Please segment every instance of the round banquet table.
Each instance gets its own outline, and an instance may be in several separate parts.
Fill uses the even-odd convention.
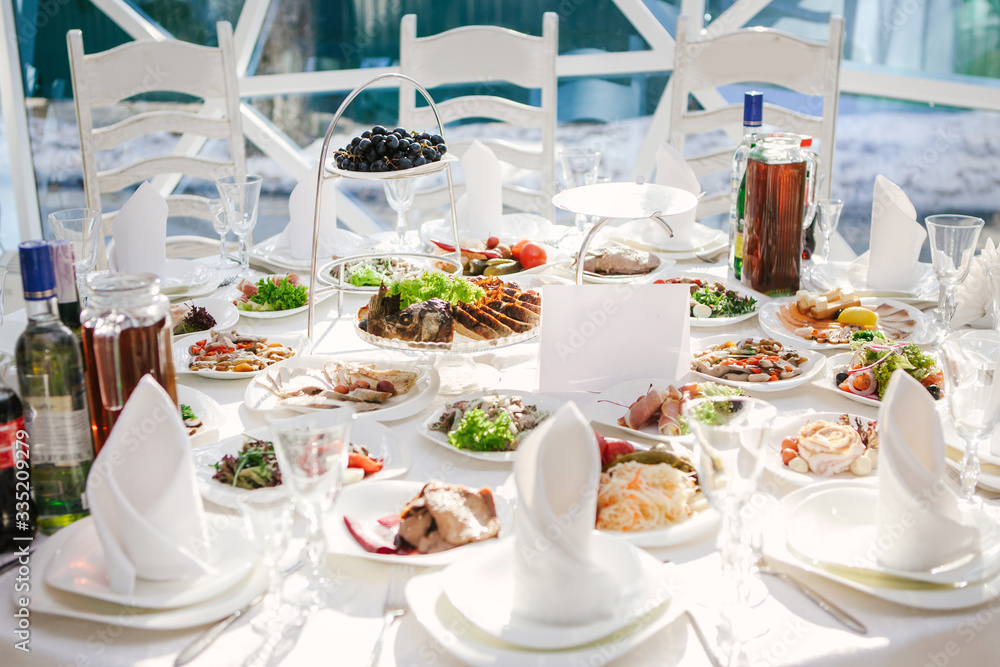
[[[748,645],[751,665],[867,666],[904,665],[916,667],[996,664],[1000,649],[1000,602],[956,612],[932,612],[903,607],[865,595],[800,571],[792,573],[858,617],[870,630],[864,637],[845,630],[795,590],[773,576],[763,578],[770,595],[757,608],[771,629]],[[365,666],[380,629],[390,565],[357,558],[329,555],[326,567],[349,581],[352,595],[341,607],[320,610],[276,647],[262,647],[262,639],[243,618],[192,663],[196,667],[263,664]],[[142,631],[42,614],[30,615],[30,654],[14,649],[14,608],[10,600],[16,574],[10,570],[0,578],[7,611],[0,622],[0,665],[103,667],[134,665],[161,667],[171,665],[180,651],[205,631],[204,627],[180,631]],[[511,465],[480,462],[422,439],[416,427],[448,398],[439,396],[429,408],[409,418],[387,423],[412,451],[412,466],[404,479],[423,481],[434,479],[474,486],[500,486],[511,474]],[[703,593],[719,585],[720,565],[712,534],[689,544],[649,550],[657,557],[674,562],[685,588],[681,595],[711,637],[716,611],[697,602]],[[596,664],[636,667],[710,664],[686,618],[681,616],[648,641],[624,655],[618,655],[612,642]],[[404,667],[453,667],[462,664],[424,631],[412,614],[405,615],[388,634],[380,665]],[[248,380],[219,381],[179,374],[177,381],[205,392],[221,403],[226,417],[218,435],[223,439],[264,425],[263,416],[241,405]],[[345,317],[336,317],[336,297],[319,304],[315,353],[331,353],[370,349],[354,332],[350,317],[364,301],[357,296],[345,299]],[[500,388],[534,391],[537,385],[537,343],[531,342],[475,356],[478,362],[490,363],[501,372]],[[877,410],[807,384],[785,392],[759,394],[784,412],[811,408],[855,413],[875,419]],[[237,327],[252,333],[305,333],[307,316],[303,313],[284,318],[266,320],[242,318]],[[762,335],[755,318],[724,328],[692,328],[692,345],[704,337],[718,335]],[[794,488],[765,470],[761,488],[770,503]],[[7,347],[23,322],[23,311],[9,315],[0,344]],[[594,393],[549,394],[560,400],[572,400],[585,410]],[[43,586],[41,573],[31,572],[31,587]],[[726,274],[723,264],[707,269],[720,278]],[[753,518],[764,517],[764,507]]]

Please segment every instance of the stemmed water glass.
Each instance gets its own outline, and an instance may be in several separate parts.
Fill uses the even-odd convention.
[[[2,326],[4,318],[4,297],[5,283],[8,271],[7,267],[0,266],[0,326]]]
[[[49,223],[56,238],[70,241],[73,246],[79,298],[84,302],[86,293],[84,288],[86,277],[96,266],[101,214],[101,210],[90,208],[72,208],[53,212],[48,215]]]
[[[1000,349],[1000,339],[995,332],[974,331],[952,333],[945,338],[941,346],[942,364],[944,371],[945,393],[952,422],[957,432],[967,442],[960,470],[961,491],[960,501],[967,506],[976,507],[982,503],[974,495],[980,471],[979,452],[980,443],[989,436],[1000,421],[1000,376],[997,372]]]
[[[286,419],[267,417],[282,478],[282,484],[287,488],[296,508],[304,515],[309,524],[307,541],[304,549],[307,563],[306,586],[301,595],[298,605],[304,610],[314,609],[337,598],[339,584],[324,573],[323,562],[327,547],[321,525],[322,516],[331,509],[342,485],[343,471],[347,465],[347,450],[354,414],[350,409],[342,407]]]
[[[397,237],[393,243],[399,247],[406,246],[406,235],[408,228],[406,214],[415,201],[415,180],[411,178],[384,179],[383,186],[388,204],[397,213],[397,221],[396,225]]]
[[[831,238],[838,227],[844,204],[843,200],[837,199],[823,199],[816,202],[819,209],[818,224],[824,239],[822,258],[824,264],[830,262],[831,243]]]
[[[956,290],[969,272],[980,232],[985,224],[983,219],[971,216],[948,214],[928,216],[925,221],[930,241],[932,264],[939,283],[939,304],[936,312],[937,328],[936,342],[940,342],[950,332],[952,320],[956,309]]]
[[[220,236],[219,250],[220,254],[219,258],[212,266],[217,269],[223,269],[231,267],[233,262],[228,256],[226,250],[226,236],[230,228],[230,224],[226,209],[221,199],[208,199],[208,205],[211,215],[211,221],[214,229]]]
[[[291,507],[285,495],[273,494],[258,495],[248,494],[240,498],[240,509],[251,538],[261,549],[262,561],[268,572],[268,592],[263,602],[263,609],[253,620],[252,626],[255,631],[266,636],[281,632],[286,625],[296,620],[298,614],[292,613],[292,608],[282,603],[282,591],[283,579],[280,572],[279,563],[286,547],[291,530],[292,518]]]
[[[241,267],[239,275],[244,278],[248,278],[252,275],[249,266],[249,247],[248,238],[257,222],[259,201],[262,182],[262,177],[258,175],[247,175],[242,181],[232,177],[219,178],[215,182],[226,211],[231,228],[238,237],[240,242],[240,261]]]
[[[775,406],[761,400],[745,396],[717,396],[688,400],[683,409],[683,414],[691,431],[695,435],[694,458],[700,487],[712,506],[720,512],[722,521],[718,539],[727,598],[724,605],[720,629],[720,645],[733,660],[739,656],[743,643],[754,636],[750,601],[751,589],[755,580],[751,532],[741,519],[740,512],[747,505],[756,489],[764,464],[764,442],[777,413]]]
[[[578,187],[597,184],[601,156],[601,152],[582,149],[561,150],[559,154],[565,181],[569,187]],[[588,215],[577,214],[575,218],[576,227],[578,232],[583,232],[588,222]]]

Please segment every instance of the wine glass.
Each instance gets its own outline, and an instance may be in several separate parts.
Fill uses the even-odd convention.
[[[411,178],[396,178],[382,181],[388,205],[397,213],[397,222],[396,227],[397,237],[393,244],[400,247],[406,246],[406,235],[408,228],[406,214],[413,204],[415,199],[415,180]]]
[[[226,213],[226,209],[221,199],[208,199],[208,206],[210,211],[213,228],[220,236],[219,250],[220,254],[219,258],[213,265],[214,268],[223,269],[231,267],[233,261],[227,256],[226,249],[226,236],[230,228],[230,224],[229,219]]]
[[[578,187],[596,184],[600,165],[601,152],[582,149],[569,149],[560,151],[559,154],[565,181],[569,187]],[[576,227],[578,232],[583,232],[588,222],[588,215],[577,214],[575,218]]]
[[[995,265],[987,268],[987,279],[989,284],[991,295],[991,311],[993,318],[993,324],[996,330],[1000,333],[1000,265]]]
[[[4,314],[4,299],[5,283],[8,271],[7,267],[0,266],[0,326],[3,326]]]
[[[956,308],[956,294],[958,286],[968,275],[980,232],[985,224],[983,219],[971,216],[948,214],[928,216],[925,220],[930,242],[932,262],[939,284],[939,305],[936,311],[937,330],[936,341],[939,342],[950,332],[952,319]]]
[[[262,182],[262,177],[258,175],[247,175],[244,180],[239,180],[234,177],[224,177],[215,181],[221,199],[225,207],[230,226],[239,238],[240,244],[240,263],[241,267],[239,275],[244,278],[250,278],[248,237],[252,231],[257,221],[259,200]]]
[[[971,331],[952,333],[945,338],[941,346],[942,364],[944,370],[945,394],[952,422],[957,432],[967,442],[960,470],[961,491],[960,502],[971,507],[979,507],[981,502],[974,494],[980,472],[979,453],[980,443],[990,435],[1000,420],[1000,376],[997,372],[1000,349],[1000,339],[995,332]]]
[[[277,494],[258,495],[248,494],[241,497],[239,506],[251,539],[261,548],[262,561],[268,572],[268,591],[263,603],[263,609],[254,619],[251,625],[255,631],[266,636],[281,632],[290,623],[295,622],[297,616],[289,605],[283,604],[282,597],[283,580],[279,567],[280,560],[288,543],[292,522],[292,512],[287,497]]]
[[[306,585],[298,605],[305,610],[315,609],[336,597],[339,585],[324,573],[322,565],[327,546],[321,527],[321,518],[333,505],[341,487],[344,469],[347,465],[348,443],[354,416],[352,409],[343,407],[282,419],[267,416],[282,477],[282,484],[287,488],[296,508],[305,516],[309,525],[307,541],[304,550],[309,569],[306,576]]]
[[[90,208],[74,208],[52,212],[47,216],[55,238],[71,241],[73,248],[79,297],[84,300],[86,295],[85,284],[86,277],[96,266],[101,214],[101,210]]]
[[[695,436],[694,458],[700,488],[710,503],[723,517],[718,538],[726,597],[720,629],[720,643],[728,655],[734,659],[739,656],[743,643],[755,635],[750,600],[751,589],[756,579],[750,531],[741,519],[740,512],[747,505],[756,489],[764,464],[764,442],[777,413],[776,408],[767,402],[746,396],[714,396],[691,400],[684,405],[683,415],[690,430]]]
[[[818,220],[819,228],[824,238],[824,243],[822,257],[823,264],[830,262],[831,243],[831,238],[838,227],[844,204],[843,200],[837,199],[823,199],[816,202],[819,209],[819,215]]]

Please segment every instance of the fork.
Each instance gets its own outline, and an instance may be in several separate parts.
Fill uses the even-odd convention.
[[[368,667],[374,667],[378,662],[381,654],[383,642],[386,633],[397,619],[407,613],[408,609],[404,593],[405,586],[413,573],[413,567],[409,565],[393,565],[390,574],[384,606],[382,628],[370,656]]]
[[[232,275],[223,280],[218,284],[216,289],[220,289],[226,287],[235,283],[238,277],[237,275]]]

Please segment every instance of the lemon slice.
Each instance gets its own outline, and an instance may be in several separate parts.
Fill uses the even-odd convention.
[[[874,327],[878,321],[878,315],[870,309],[858,306],[853,306],[842,310],[836,321],[840,323],[865,327]]]

